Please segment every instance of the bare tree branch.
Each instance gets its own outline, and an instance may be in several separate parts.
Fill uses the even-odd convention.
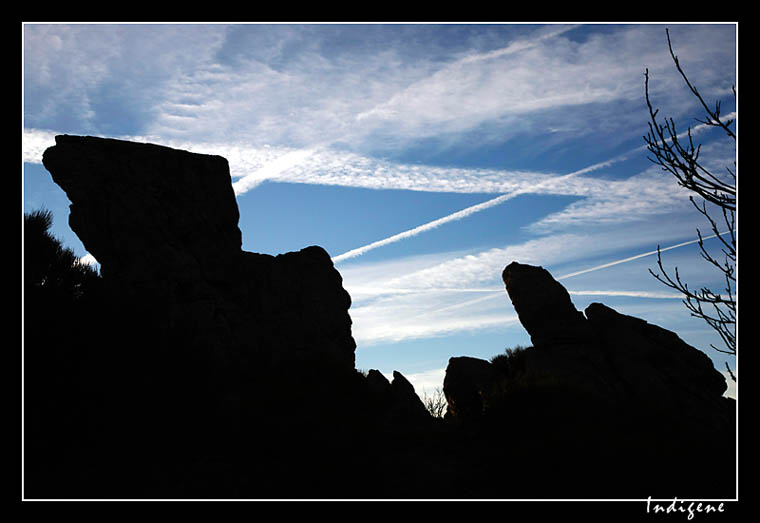
[[[728,362],[726,362],[725,365],[728,372],[733,381],[735,382],[737,381],[736,377],[731,370],[728,364]]]
[[[664,118],[662,124],[658,122],[659,109],[654,108],[650,98],[649,85],[649,71],[645,70],[645,96],[650,118],[648,135],[644,136],[648,151],[653,155],[648,158],[674,176],[679,185],[695,193],[700,202],[691,195],[690,200],[697,211],[704,216],[714,234],[720,240],[723,259],[719,260],[705,245],[701,232],[697,229],[701,257],[722,273],[726,288],[719,294],[706,287],[693,291],[682,279],[676,266],[672,276],[664,269],[659,245],[657,251],[659,273],[649,269],[650,274],[665,285],[681,293],[684,297],[683,303],[693,316],[704,320],[719,336],[726,348],[711,347],[718,352],[736,356],[736,295],[734,290],[736,283],[736,225],[735,216],[737,200],[736,185],[736,161],[732,167],[726,167],[727,177],[720,177],[709,170],[699,159],[701,146],[695,145],[690,126],[684,135],[679,135],[673,118]],[[714,110],[710,108],[685,73],[673,49],[669,33],[666,29],[669,51],[676,68],[692,93],[699,101],[707,114],[703,120],[696,119],[702,124],[722,128],[731,139],[736,140],[736,135],[730,127],[734,123],[733,119],[721,120],[721,103],[717,100]],[[720,209],[725,227],[722,231],[708,210],[707,203]],[[736,382],[736,377],[726,362],[730,377]],[[736,88],[731,88],[736,99]]]
[[[430,396],[424,389],[423,392],[422,401],[429,413],[436,418],[442,418],[445,414],[448,406],[443,389],[436,387]]]
[[[705,120],[696,120],[707,125],[720,127],[731,137],[735,140],[736,136],[729,126],[733,123],[733,120],[728,120],[725,122],[720,121],[720,101],[716,101],[715,110],[712,112],[696,88],[692,85],[687,76],[681,67],[678,59],[673,50],[668,29],[666,27],[666,32],[670,54],[680,74],[691,91],[700,102],[707,112],[708,116]],[[736,99],[736,93],[735,86],[732,86],[732,90]]]

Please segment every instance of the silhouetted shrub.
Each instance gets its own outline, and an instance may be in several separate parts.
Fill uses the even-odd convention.
[[[26,485],[32,495],[43,493],[36,488],[57,488],[62,490],[44,490],[45,494],[56,495],[66,491],[67,481],[76,481],[79,471],[86,475],[87,463],[79,468],[70,466],[91,442],[90,426],[93,415],[92,357],[97,341],[104,339],[98,330],[102,324],[101,278],[95,269],[79,261],[74,252],[51,235],[52,213],[46,210],[38,210],[24,215],[24,288],[23,303],[24,409]]]
[[[444,392],[442,388],[438,387],[429,395],[424,389],[421,399],[425,407],[434,418],[443,418],[446,412],[448,404]]]
[[[518,345],[513,348],[507,348],[504,353],[496,355],[489,360],[503,375],[512,376],[516,372],[522,369],[523,365],[525,352],[529,348],[519,345]]]
[[[24,272],[25,288],[29,291],[33,289],[39,289],[74,300],[82,296],[86,289],[95,285],[99,277],[97,271],[91,266],[80,261],[72,250],[63,246],[49,231],[53,217],[49,210],[42,209],[25,214],[24,231]]]

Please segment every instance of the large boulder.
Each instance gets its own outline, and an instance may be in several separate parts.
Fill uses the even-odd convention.
[[[636,401],[651,408],[695,419],[702,423],[719,426],[731,426],[734,401],[724,397],[727,387],[726,379],[714,366],[709,357],[705,353],[686,343],[675,333],[635,317],[624,315],[600,303],[592,303],[584,311],[589,323],[597,338],[596,346],[603,352],[609,379],[616,381],[619,395]]]
[[[498,371],[490,362],[477,358],[464,356],[450,358],[446,371],[443,386],[447,404],[447,410],[446,415],[447,419],[468,420],[476,419],[482,415],[486,406],[486,399],[491,393],[495,382],[499,375]]]
[[[241,234],[237,224],[239,215],[226,160],[220,156],[202,155],[155,145],[100,138],[62,135],[56,137],[56,145],[46,150],[43,156],[43,163],[57,184],[63,188],[71,202],[69,220],[70,226],[93,256],[100,262],[103,276],[133,286],[155,286],[157,280],[176,282],[205,278],[210,271],[212,277],[222,264],[239,253],[241,248]]]
[[[600,303],[593,303],[582,313],[576,309],[564,287],[543,268],[512,262],[503,270],[503,277],[509,296],[521,322],[530,335],[534,345],[520,352],[519,366],[506,373],[496,365],[474,358],[452,358],[447,369],[444,387],[449,404],[449,416],[461,420],[476,417],[496,405],[524,405],[541,397],[549,398],[542,404],[550,412],[590,412],[592,405],[613,412],[629,409],[722,430],[732,426],[734,402],[722,396],[727,388],[725,379],[706,354],[689,345],[674,333],[641,319],[621,314]]]
[[[71,201],[69,222],[72,228],[100,264],[104,281],[124,303],[137,304],[148,313],[162,337],[198,346],[197,351],[207,351],[211,345],[219,360],[255,354],[258,361],[291,362],[311,356],[325,357],[346,369],[353,369],[355,344],[351,335],[350,298],[328,254],[319,246],[277,256],[242,252],[239,214],[226,159],[218,156],[191,153],[162,146],[102,138],[57,135],[55,145],[44,152],[43,163]]]

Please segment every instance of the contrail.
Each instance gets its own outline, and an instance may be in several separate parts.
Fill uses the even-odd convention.
[[[334,263],[358,256],[376,248],[393,243],[409,237],[415,236],[421,233],[438,227],[446,223],[464,218],[475,213],[500,204],[526,191],[523,190],[516,190],[516,191],[502,195],[482,203],[474,205],[454,213],[419,226],[378,241],[368,244],[332,258]]]
[[[250,190],[266,180],[270,180],[275,178],[288,169],[294,166],[302,163],[310,157],[321,146],[318,146],[307,149],[300,149],[285,154],[244,177],[232,184],[235,195],[238,196]]]
[[[580,295],[609,295],[633,297],[668,299],[682,298],[683,296],[667,293],[629,291],[568,291],[569,294]],[[467,289],[467,292],[487,292],[487,296],[482,296],[459,303],[447,306],[431,311],[433,313],[439,312],[471,305],[481,302],[501,297],[504,295],[504,289]],[[659,251],[655,250],[630,257],[571,273],[555,278],[556,280],[560,280],[606,268],[656,254]],[[693,244],[701,240],[692,240],[674,245],[659,249],[662,252]],[[705,240],[717,237],[718,233],[702,238]],[[727,234],[731,231],[727,231],[719,234],[722,235]]]
[[[332,258],[333,264],[341,261],[361,255],[369,251],[419,234],[438,227],[446,223],[462,219],[473,214],[500,204],[521,194],[537,193],[548,185],[552,185],[570,178],[625,159],[630,153],[606,161],[602,164],[597,164],[574,172],[537,183],[530,187],[520,188],[482,203],[474,205],[438,219],[375,242],[357,248]]]
[[[634,151],[632,151],[603,162],[593,165],[568,174],[549,179],[534,185],[529,188],[522,188],[470,207],[389,237],[357,248],[332,258],[333,264],[341,261],[361,255],[369,251],[419,234],[449,222],[459,220],[473,214],[500,204],[521,194],[536,193],[545,187],[578,175],[583,174],[625,160]]]
[[[557,280],[561,280],[601,269],[635,260],[640,258],[652,255],[657,254],[657,250],[651,251],[608,263],[579,271],[567,274],[556,278]],[[662,252],[697,243],[701,240],[698,239],[685,242],[659,249],[660,252]],[[703,240],[719,237],[717,233],[709,236],[703,237]],[[728,234],[729,230],[725,232],[719,234],[721,235]]]
[[[479,204],[464,209],[457,212],[378,241],[356,248],[331,259],[335,263],[358,256],[376,248],[396,242],[435,228],[446,223],[464,218],[478,212],[500,204],[520,194],[536,193],[546,187],[579,175],[585,174],[599,169],[604,168],[628,159],[632,154],[639,153],[647,149],[647,145],[643,145],[605,161],[600,162],[568,174],[552,178],[534,185],[529,189],[525,188],[516,190]],[[703,131],[709,128],[705,123],[691,129],[692,135]],[[732,112],[725,118],[736,118],[737,112]],[[686,136],[689,132],[683,132],[678,135],[679,139]],[[645,256],[653,253],[648,253],[640,256]]]

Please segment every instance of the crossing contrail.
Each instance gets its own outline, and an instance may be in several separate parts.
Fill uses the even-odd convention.
[[[333,264],[341,261],[359,256],[371,250],[412,237],[450,222],[462,219],[476,213],[501,204],[521,194],[537,193],[551,186],[565,181],[570,178],[590,171],[599,168],[600,164],[589,167],[528,186],[522,187],[489,200],[466,208],[451,214],[402,232],[343,253],[332,258]],[[606,165],[626,159],[622,156],[605,162]]]
[[[402,232],[343,253],[332,258],[333,264],[341,261],[359,256],[371,250],[412,237],[450,222],[462,219],[476,213],[501,204],[521,194],[537,193],[568,179],[612,164],[627,159],[629,152],[599,164],[593,165],[574,172],[537,183],[529,187],[525,186],[487,201],[466,208],[451,214]]]
[[[516,190],[516,191],[502,195],[482,203],[474,205],[438,219],[378,241],[363,246],[352,250],[332,258],[332,261],[335,263],[361,255],[373,249],[399,241],[403,239],[415,236],[421,233],[438,227],[449,222],[462,219],[470,215],[486,209],[500,204],[524,192],[523,190]]]
[[[435,314],[442,311],[473,305],[477,303],[504,296],[504,289],[486,288],[479,289],[475,288],[461,289],[454,288],[446,289],[424,288],[423,292],[454,292],[487,293],[486,297],[482,296],[434,310]],[[683,296],[667,293],[648,292],[638,291],[610,291],[600,290],[598,291],[567,291],[571,294],[582,295],[609,295],[650,298],[669,299],[679,298]],[[555,280],[561,280],[618,265],[656,254],[658,250],[654,250],[589,268],[560,276]],[[680,243],[659,249],[659,252],[663,252],[698,243],[699,239]],[[703,237],[703,241],[718,237],[718,233]],[[411,289],[394,289],[401,292],[416,292]],[[393,293],[393,289],[383,289]],[[729,230],[719,235],[728,234]]]
[[[644,145],[605,161],[600,162],[568,174],[548,179],[528,187],[520,188],[487,201],[461,210],[454,213],[391,236],[354,249],[332,258],[334,263],[359,256],[369,251],[401,240],[412,237],[450,222],[462,219],[476,213],[498,205],[521,194],[536,193],[566,181],[570,178],[585,174],[599,169],[604,168],[628,159],[634,154],[646,150],[648,146]],[[705,124],[701,124],[690,130],[692,134],[706,130],[709,126]],[[736,118],[736,113],[732,112],[725,118]],[[679,138],[687,135],[686,131],[678,136]],[[645,256],[653,253],[647,253],[640,256]],[[680,245],[671,248],[679,247]]]

